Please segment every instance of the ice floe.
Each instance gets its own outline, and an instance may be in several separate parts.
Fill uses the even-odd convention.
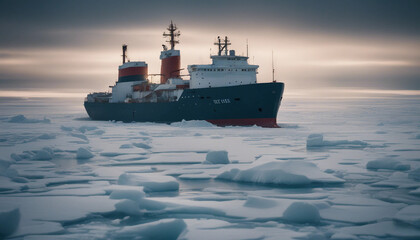
[[[139,186],[143,186],[145,192],[151,192],[174,191],[179,191],[179,184],[175,178],[168,176],[161,176],[149,173],[143,173],[139,174],[133,173],[127,174],[129,173],[125,173],[120,175],[118,179],[118,184],[123,185]]]
[[[405,171],[410,169],[410,165],[408,164],[404,164],[399,161],[394,159],[387,158],[385,159],[380,159],[369,161],[366,166],[368,170],[369,169],[372,170],[385,169],[392,170]]]
[[[78,133],[73,133],[73,132],[69,134],[73,137],[74,137],[84,140],[88,141],[88,139],[84,134]]]
[[[420,228],[420,205],[411,205],[402,209],[398,212],[396,214],[394,218],[395,219],[399,221],[407,223],[415,226]]]
[[[171,126],[176,127],[185,128],[189,128],[193,127],[197,128],[202,127],[214,127],[214,125],[206,121],[198,120],[191,120],[187,121],[183,120],[180,122],[171,123]]]
[[[323,134],[310,134],[307,138],[306,144],[307,148],[331,147],[355,148],[363,148],[368,146],[368,143],[358,140],[324,140]]]
[[[249,182],[261,184],[271,184],[282,185],[299,186],[320,183],[328,183],[333,184],[340,183],[344,183],[345,181],[332,175],[323,172],[314,164],[309,162],[295,161],[287,161],[283,162],[273,161],[274,162],[269,162],[243,169],[234,168],[228,171],[225,171],[216,177],[219,179],[242,182]]]
[[[24,115],[17,115],[13,117],[11,117],[8,121],[8,122],[13,123],[51,123],[51,120],[46,118],[42,119],[43,120],[37,119],[26,118]]]
[[[38,135],[38,139],[48,140],[50,139],[54,139],[56,138],[56,134],[52,133],[45,133],[43,134],[39,136]]]
[[[43,149],[36,151],[35,155],[33,159],[36,160],[51,160],[53,157],[54,153],[52,149],[50,148],[43,148]]]
[[[353,206],[334,206],[327,208],[321,210],[320,213],[322,218],[327,220],[334,221],[350,223],[359,224],[363,224],[370,223],[386,219],[391,219],[398,212],[398,208],[390,205],[386,206]]]
[[[94,155],[90,150],[89,150],[85,148],[81,147],[79,149],[78,147],[76,158],[79,159],[89,159],[95,156]]]
[[[0,221],[0,239],[122,239],[162,237],[166,230],[178,239],[384,239],[420,239],[419,227],[420,177],[420,147],[416,134],[420,133],[418,101],[403,100],[399,102],[363,99],[349,109],[345,101],[297,101],[289,99],[282,104],[283,114],[279,114],[278,122],[284,128],[270,129],[255,127],[216,127],[204,121],[186,121],[172,124],[132,123],[89,121],[79,101],[80,113],[69,113],[69,109],[60,107],[45,115],[38,107],[23,111],[27,107],[21,106],[11,112],[0,103],[0,219],[4,214],[19,211],[20,218],[15,230],[7,225],[8,236],[4,236],[3,220]],[[77,150],[81,147],[95,156],[85,161],[77,158]],[[10,116],[25,114],[25,124],[10,122]],[[51,120],[49,124],[42,124],[44,116]],[[214,154],[215,150],[225,150],[226,154]],[[324,134],[307,137],[316,132]],[[47,108],[54,103],[49,102],[43,108]],[[7,204],[14,205],[5,210]]]
[[[2,238],[10,235],[14,232],[15,232],[19,225],[20,219],[20,213],[19,208],[12,207],[7,204],[3,204],[5,205],[0,206],[0,238]]]
[[[209,151],[206,156],[206,160],[202,163],[207,164],[229,164],[230,162],[228,156],[228,152],[226,151]]]
[[[275,201],[270,199],[254,196],[248,196],[248,197],[245,203],[244,204],[245,207],[256,208],[271,208],[277,206],[278,203]]]
[[[122,228],[122,229],[115,232],[112,237],[120,239],[177,239],[180,234],[185,230],[187,225],[185,223],[182,219],[165,219],[157,221],[143,224],[131,226],[127,226]]]
[[[375,223],[358,226],[344,227],[337,230],[341,233],[355,235],[359,237],[364,236],[371,236],[381,238],[387,237],[392,239],[415,239],[420,238],[420,230],[410,225],[406,225],[397,223],[392,221],[384,221]]]
[[[151,148],[148,144],[142,143],[132,143],[132,145],[138,148],[147,149],[151,149]]]
[[[283,216],[284,220],[291,222],[298,223],[315,223],[315,224],[320,222],[320,214],[317,208],[314,206],[308,203],[302,202],[294,202],[284,211]]]

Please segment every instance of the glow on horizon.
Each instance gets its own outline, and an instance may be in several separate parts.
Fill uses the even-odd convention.
[[[285,91],[284,96],[286,98],[356,98],[372,98],[395,97],[420,97],[420,90],[394,90],[372,89],[357,89],[335,88],[329,88],[325,89],[310,89]],[[24,90],[0,90],[0,97],[37,98],[76,98],[85,99],[87,92],[80,90],[72,92],[64,92],[60,89],[56,89],[56,91]]]
[[[396,70],[409,75],[417,74],[416,67],[420,65],[418,53],[412,51],[418,44],[409,40],[396,42],[388,39],[372,41],[356,36],[352,38],[344,38],[335,35],[309,32],[299,32],[292,29],[284,29],[269,36],[270,29],[256,29],[250,37],[242,31],[232,31],[227,34],[223,34],[227,29],[208,28],[206,32],[194,26],[179,26],[181,30],[181,43],[177,47],[181,52],[181,65],[184,70],[188,64],[210,64],[209,54],[215,52],[214,39],[218,36],[228,35],[232,42],[231,49],[235,49],[237,54],[246,54],[246,39],[249,39],[249,63],[260,65],[257,77],[259,82],[271,82],[271,51],[274,50],[274,62],[276,70],[275,79],[286,83],[287,91],[291,91],[323,86],[328,89],[342,87],[337,79],[343,76],[354,80],[352,87],[362,87],[357,80],[368,79],[376,82],[376,86],[369,87],[375,89],[389,88],[389,86],[381,86],[381,79],[391,76]],[[100,91],[113,84],[117,78],[117,69],[121,62],[121,43],[129,43],[129,56],[132,61],[147,61],[150,73],[160,73],[159,53],[164,40],[161,35],[162,30],[153,28],[101,29],[91,30],[87,29],[55,31],[62,37],[82,35],[84,40],[76,46],[14,49],[0,49],[0,71],[2,75],[27,79],[22,89],[27,88],[66,89],[85,89],[84,92]],[[11,57],[1,57],[1,54]],[[188,74],[185,70],[181,74]]]
[[[308,62],[309,65],[319,66],[332,67],[340,66],[359,67],[383,66],[395,67],[404,66],[420,66],[420,64],[419,63],[401,60],[331,60],[329,61],[324,61]]]
[[[77,92],[62,92],[56,91],[58,92],[50,91],[37,91],[21,90],[17,91],[9,90],[11,91],[5,90],[0,90],[0,97],[8,97],[29,98],[85,98],[86,94],[85,93]]]

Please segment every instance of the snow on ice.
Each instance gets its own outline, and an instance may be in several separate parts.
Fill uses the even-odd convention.
[[[323,172],[313,163],[298,161],[289,161],[283,162],[273,161],[241,170],[236,168],[224,172],[217,177],[218,178],[232,181],[247,182],[262,184],[273,184],[282,185],[299,186],[320,183],[328,183],[332,184],[337,183],[344,183],[345,181],[334,176]]]
[[[0,237],[5,237],[10,235],[14,232],[15,232],[19,224],[20,220],[20,213],[19,208],[12,208],[6,204],[5,204],[0,207]]]
[[[77,154],[76,158],[79,159],[89,159],[95,156],[91,153],[91,151],[85,148],[81,147],[79,149],[78,147]]]
[[[283,218],[287,221],[298,223],[319,223],[320,221],[320,214],[317,208],[314,206],[310,204],[303,202],[294,202],[287,208],[283,214]]]
[[[118,184],[123,185],[139,186],[143,186],[146,192],[151,192],[174,191],[178,191],[179,187],[179,183],[175,178],[168,176],[161,176],[154,174],[149,173],[145,173],[137,174],[133,173],[129,174],[125,173],[120,175],[118,179]]]
[[[346,140],[340,140],[330,141],[324,140],[323,134],[310,134],[307,139],[307,143],[306,144],[307,148],[328,147],[338,147],[359,148],[363,148],[369,145],[366,142],[357,140],[350,140],[352,141]]]
[[[282,128],[270,129],[258,127],[217,127],[205,121],[184,121],[172,124],[104,122],[89,120],[80,103],[29,101],[19,98],[20,107],[16,110],[5,103],[0,106],[0,238],[13,239],[290,239],[420,239],[420,141],[420,100],[408,99],[285,100],[280,109],[278,121]]]
[[[392,159],[376,159],[378,160],[373,160],[368,162],[366,166],[368,170],[369,169],[374,170],[383,169],[394,170],[405,171],[410,169],[410,165],[408,164],[403,164],[399,161]]]
[[[15,116],[10,118],[8,122],[13,123],[49,123],[51,122],[50,119],[45,118],[41,120],[37,119],[33,119],[27,118],[23,115],[17,115]]]
[[[230,162],[228,156],[228,152],[226,151],[210,151],[212,152],[208,152],[206,156],[206,160],[202,163],[207,164],[229,164]]]

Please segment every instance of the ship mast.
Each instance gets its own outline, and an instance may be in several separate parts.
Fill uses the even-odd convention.
[[[171,22],[168,28],[166,29],[170,32],[164,32],[163,35],[164,37],[168,37],[171,38],[167,41],[166,42],[170,43],[171,49],[172,50],[174,50],[175,44],[178,44],[179,42],[179,40],[174,39],[180,36],[180,32],[179,30],[177,31],[178,28],[177,28],[175,24],[174,25],[172,21]]]
[[[226,35],[225,37],[223,45],[220,38],[220,36],[218,36],[217,41],[213,44],[218,46],[218,56],[221,56],[221,54],[223,50],[225,51],[225,55],[228,55],[228,45],[231,45],[230,41]]]
[[[126,63],[126,59],[128,59],[127,54],[127,46],[128,45],[124,44],[122,46],[123,55],[122,53],[123,60],[122,64],[123,62],[123,64]]]

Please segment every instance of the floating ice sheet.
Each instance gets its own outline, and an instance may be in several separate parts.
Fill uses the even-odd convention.
[[[222,173],[216,178],[227,180],[243,182],[248,182],[262,184],[271,184],[282,185],[297,186],[308,185],[318,183],[329,183],[331,184],[344,183],[345,181],[330,174],[325,173],[319,170],[315,164],[309,162],[295,161],[288,161],[284,162],[272,161],[274,162],[269,162],[243,169],[234,168],[228,171]]]

